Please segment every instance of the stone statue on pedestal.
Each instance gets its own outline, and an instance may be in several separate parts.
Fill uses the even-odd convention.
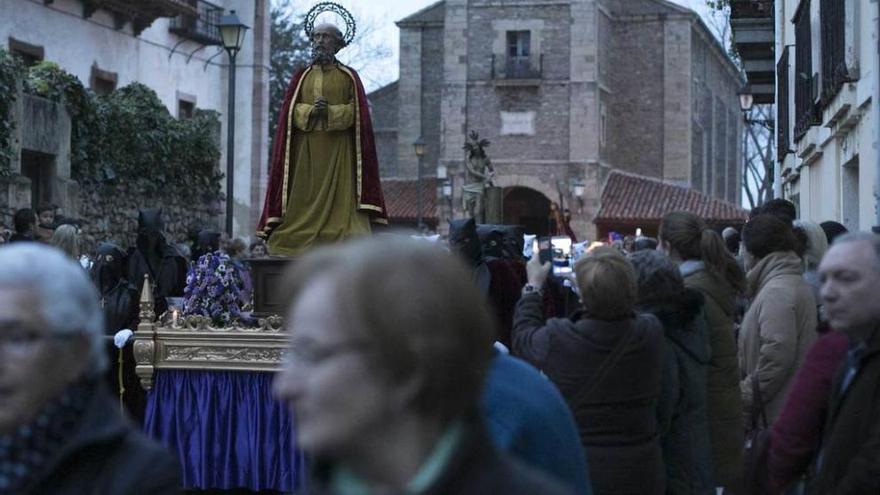
[[[473,218],[479,223],[483,223],[485,219],[485,197],[487,189],[494,186],[495,171],[485,149],[491,144],[488,140],[480,138],[477,132],[472,130],[463,148],[467,154],[465,165],[467,170],[465,184],[462,188],[463,207],[467,217]]]

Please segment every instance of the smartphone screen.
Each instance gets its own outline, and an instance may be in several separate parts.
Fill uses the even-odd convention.
[[[570,274],[572,271],[571,260],[572,262],[572,242],[570,238],[566,236],[560,236],[551,238],[552,262],[552,271],[555,276]]]

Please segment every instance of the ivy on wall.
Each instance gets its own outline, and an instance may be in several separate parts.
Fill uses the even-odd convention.
[[[218,113],[211,111],[197,111],[192,119],[179,120],[172,117],[153,90],[139,83],[134,83],[104,96],[98,96],[86,89],[78,79],[51,62],[43,62],[30,69],[24,88],[29,93],[62,103],[72,118],[71,157],[71,177],[78,181],[95,181],[110,187],[122,180],[133,190],[157,196],[186,196],[205,203],[217,200],[220,196],[220,183],[223,176],[216,168],[220,155],[218,144],[219,122]]]
[[[0,177],[10,176],[11,170],[12,152],[11,145],[12,133],[14,124],[11,119],[11,110],[17,96],[17,83],[25,71],[20,63],[5,50],[0,47]]]

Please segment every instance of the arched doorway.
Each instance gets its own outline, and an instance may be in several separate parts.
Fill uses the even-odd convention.
[[[548,219],[550,211],[550,200],[540,192],[526,187],[509,187],[504,190],[504,224],[524,226],[527,233],[543,236],[549,235],[549,226]]]

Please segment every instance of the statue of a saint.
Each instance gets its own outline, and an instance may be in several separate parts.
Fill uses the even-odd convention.
[[[467,156],[465,163],[467,171],[465,184],[462,188],[463,194],[463,206],[467,217],[476,219],[478,223],[485,221],[485,203],[484,199],[486,189],[493,186],[493,181],[495,173],[485,149],[491,144],[487,139],[480,139],[477,132],[471,131],[469,138],[464,146]]]
[[[289,85],[280,114],[274,144],[266,199],[257,235],[267,241],[270,254],[291,256],[299,254],[314,245],[339,241],[351,236],[371,233],[371,222],[388,223],[378,170],[378,162],[365,90],[356,71],[336,61],[335,54],[349,43],[354,36],[355,26],[350,14],[338,5],[327,2],[315,6],[306,17],[306,32],[312,43],[312,64],[294,75]],[[336,26],[329,24],[314,25],[315,18],[323,11],[333,11],[344,18],[349,27],[345,36]]]

